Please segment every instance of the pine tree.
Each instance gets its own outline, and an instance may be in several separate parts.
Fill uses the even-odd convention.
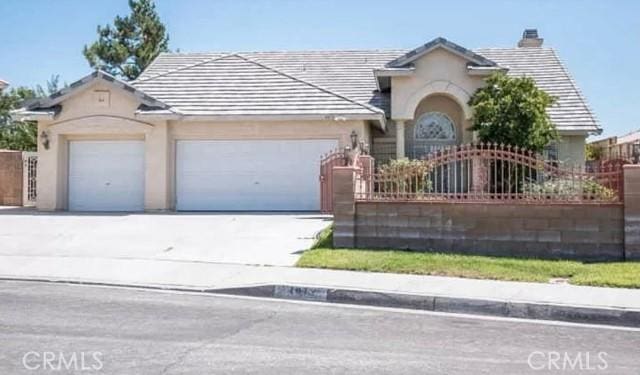
[[[160,52],[167,52],[169,39],[164,25],[157,14],[153,0],[129,0],[129,6],[132,13],[126,17],[116,16],[113,25],[97,26],[98,40],[89,46],[84,46],[83,53],[92,68],[103,70],[115,76],[129,80],[135,80]]]

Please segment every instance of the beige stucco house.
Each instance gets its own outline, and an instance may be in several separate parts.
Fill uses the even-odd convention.
[[[9,86],[9,83],[8,82],[1,79],[0,80],[0,91],[4,90],[5,88]]]
[[[584,99],[553,49],[544,47],[536,32],[528,31],[517,47],[469,50],[440,37],[414,50],[376,50],[214,53],[167,53],[159,55],[135,82],[124,83],[103,72],[95,72],[46,99],[31,104],[14,114],[19,117],[38,121],[38,208],[44,210],[319,210],[318,168],[321,154],[352,144],[351,133],[370,144],[372,155],[380,160],[399,157],[419,157],[437,147],[473,141],[475,136],[468,130],[472,114],[467,102],[476,89],[483,86],[485,77],[495,71],[532,76],[540,87],[559,99],[549,113],[563,139],[557,144],[558,159],[583,164],[585,137],[601,130]]]

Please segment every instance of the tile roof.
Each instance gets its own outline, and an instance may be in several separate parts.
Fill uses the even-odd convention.
[[[178,109],[198,113],[322,113],[334,113],[338,110],[347,113],[370,113],[369,105],[389,113],[390,102],[388,93],[378,93],[373,70],[401,60],[410,51],[399,49],[383,50],[298,51],[242,52],[234,55],[222,52],[210,53],[163,53],[148,67],[133,85],[152,96]],[[600,126],[579,89],[553,49],[541,48],[489,48],[464,51],[507,68],[510,75],[532,77],[540,88],[558,98],[557,103],[548,111],[552,120],[560,130],[598,132]]]
[[[351,95],[354,91],[335,93],[332,87],[325,87],[324,83],[336,81],[336,76],[332,74],[330,80],[318,79],[322,77],[329,78],[327,72],[331,69],[324,69],[312,80],[306,80],[310,77],[301,74],[291,75],[290,72],[295,70],[268,60],[264,63],[258,54],[215,54],[161,55],[132,85],[168,105],[180,113],[187,115],[214,115],[219,116],[320,115],[333,116],[346,115],[379,116],[384,113],[380,108],[359,101]],[[282,59],[284,63],[296,59],[290,56],[290,60]],[[369,85],[375,85],[375,81],[366,80]]]
[[[600,124],[589,107],[586,100],[566,68],[552,48],[536,47],[529,47],[525,48],[487,48],[474,51],[509,69],[507,74],[515,76],[528,76],[534,79],[538,87],[557,98],[557,102],[548,111],[550,118],[560,130],[571,131],[576,130],[580,131],[599,132]]]

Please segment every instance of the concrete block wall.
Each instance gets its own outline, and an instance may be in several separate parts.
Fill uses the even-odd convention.
[[[493,203],[367,202],[356,202],[355,247],[368,248],[385,248],[520,257],[532,257],[558,259],[609,260],[621,260],[624,256],[623,206],[618,205],[540,205]]]
[[[625,220],[624,225],[625,237],[625,257],[629,260],[640,260],[640,165],[624,165],[624,214]]]
[[[356,169],[350,166],[345,167],[334,167],[332,181],[334,220],[334,232],[333,236],[334,246],[339,247],[355,247],[355,216],[356,212],[355,203],[355,173]]]
[[[24,203],[22,199],[23,187],[22,152],[18,151],[0,151],[0,205],[11,206],[20,206]]]
[[[592,260],[640,260],[640,166],[624,166],[624,204],[524,204],[497,202],[485,203],[439,202],[369,202],[356,200],[354,194],[357,187],[354,167],[335,168],[334,173],[334,247],[397,249],[540,258]]]

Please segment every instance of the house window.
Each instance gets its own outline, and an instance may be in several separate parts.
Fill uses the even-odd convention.
[[[456,138],[456,133],[454,124],[450,117],[443,113],[439,112],[429,112],[422,115],[416,120],[413,137],[413,143],[412,158],[421,158],[430,153],[435,152],[446,146],[455,144]]]
[[[438,112],[429,112],[419,117],[415,127],[415,139],[417,140],[438,142],[445,141],[455,141],[455,129],[452,121],[446,114]]]
[[[543,153],[544,159],[548,161],[551,161],[556,162],[559,160],[558,155],[558,148],[556,143],[551,143],[545,147]]]

